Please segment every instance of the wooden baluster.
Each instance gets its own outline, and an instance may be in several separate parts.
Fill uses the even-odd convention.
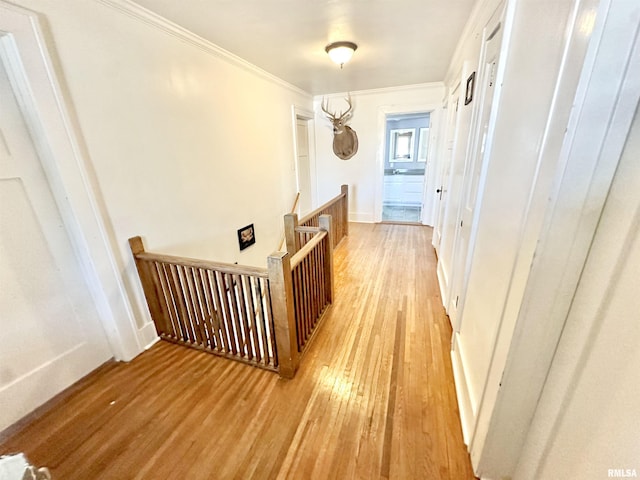
[[[250,325],[250,330],[253,347],[253,352],[255,360],[259,362],[263,362],[263,355],[260,343],[258,328],[257,313],[255,306],[256,298],[252,283],[252,277],[248,276],[243,276],[245,284],[245,294],[248,305],[248,321]]]
[[[300,302],[296,318],[296,325],[298,340],[298,348],[300,353],[303,348],[306,335],[306,301],[307,297],[305,289],[304,268],[304,259],[302,259],[295,268],[292,273],[295,277],[296,292],[300,298]]]
[[[222,328],[224,329],[228,344],[228,350],[235,355],[238,352],[235,332],[231,310],[229,302],[229,297],[227,285],[226,276],[223,272],[215,271],[214,274],[214,281],[215,281],[219,297],[219,302],[222,307],[221,312],[223,312],[222,318],[223,322]]]
[[[272,290],[270,286],[270,280],[267,278],[263,284],[265,290],[265,294],[266,322],[265,322],[269,329],[269,340],[274,366],[279,368],[279,362],[276,342],[275,337],[275,324],[272,303],[271,296]]]
[[[252,311],[248,309],[247,301],[251,298],[251,289],[247,290],[245,281],[244,283],[245,276],[243,275],[238,275],[236,280],[238,287],[238,307],[240,307],[240,317],[242,321],[242,327],[244,330],[244,342],[248,360],[256,359],[255,350],[257,346],[252,335],[253,329],[253,322],[252,318],[255,318],[255,314],[252,315]]]
[[[268,300],[266,296],[261,296],[263,279],[255,277],[252,280],[256,294],[256,301],[255,305],[256,315],[256,323],[259,329],[259,338],[265,366],[269,366],[271,363],[271,356],[269,352],[269,345],[267,335],[267,320],[264,315],[263,305],[266,300]]]
[[[210,274],[209,270],[203,269],[201,271],[201,284],[206,304],[207,326],[209,330],[209,335],[212,340],[212,348],[219,352],[223,352],[223,346],[219,334],[219,320],[212,294],[212,287],[210,281]]]
[[[325,297],[326,299],[325,292],[323,274],[325,261],[323,249],[321,245],[317,252],[318,266],[318,270],[316,276],[317,277],[318,289],[319,306],[318,315],[321,315],[324,310],[326,304]]]
[[[325,284],[328,297],[328,303],[333,303],[334,295],[333,261],[333,250],[332,237],[331,233],[333,228],[331,216],[324,215],[320,217],[320,228],[328,233],[326,239],[324,256],[325,260],[324,266],[325,272]]]
[[[172,330],[167,316],[164,314],[162,306],[159,300],[161,292],[156,291],[156,283],[154,280],[154,274],[150,269],[148,263],[139,259],[137,255],[144,252],[144,245],[140,236],[137,236],[129,239],[129,244],[135,263],[149,309],[151,317],[157,328],[161,334],[169,335]]]
[[[292,256],[300,249],[300,242],[298,233],[295,231],[298,226],[298,215],[294,213],[291,214],[287,214],[284,216],[284,220],[285,236],[287,252]]]
[[[204,348],[215,349],[215,347],[209,324],[209,315],[207,305],[202,286],[202,269],[198,268],[194,268],[191,273],[194,284],[194,293],[197,304],[197,313],[199,326]]]
[[[233,331],[237,348],[236,353],[244,358],[245,352],[245,346],[243,332],[240,322],[240,317],[238,309],[236,288],[234,275],[229,273],[223,273],[224,283],[226,290],[226,295],[230,308],[230,317],[229,326]]]
[[[342,221],[343,225],[342,227],[344,236],[348,236],[349,232],[349,214],[348,185],[341,185],[341,193],[345,195],[342,203],[343,213],[343,217]]]
[[[274,324],[280,375],[286,378],[293,378],[298,367],[299,363],[298,345],[296,340],[295,323],[293,307],[293,293],[290,254],[281,252],[276,252],[268,257],[269,284]]]
[[[229,335],[226,327],[227,325],[228,311],[227,304],[224,300],[225,293],[224,286],[220,284],[219,278],[220,272],[211,269],[209,276],[210,281],[212,285],[212,292],[214,303],[218,317],[218,324],[221,337],[226,353],[235,352],[232,348],[233,342]]]
[[[311,262],[310,280],[312,287],[312,299],[311,303],[312,311],[312,324],[311,333],[315,327],[316,321],[318,317],[319,311],[319,296],[317,278],[317,270],[319,266],[317,259],[318,246],[317,245],[311,253],[310,264]]]
[[[263,349],[263,353],[265,358],[265,364],[272,364],[272,356],[269,351],[270,345],[268,339],[268,335],[271,336],[272,332],[267,332],[269,320],[265,309],[265,303],[268,302],[268,298],[263,297],[263,286],[265,282],[260,278],[252,278],[255,286],[256,298],[256,310],[257,314],[256,323],[259,323],[260,327],[261,341]]]
[[[195,287],[193,267],[184,267],[183,272],[187,309],[189,312],[189,316],[191,327],[193,334],[193,340],[196,345],[206,346],[206,335],[201,327],[202,326],[199,313],[199,303]]]
[[[166,265],[165,263],[155,262],[157,272],[160,284],[160,288],[163,293],[164,305],[166,309],[167,317],[167,326],[171,326],[170,337],[177,340],[179,333],[179,328],[177,320],[177,314],[175,310],[175,305],[171,291],[167,282]]]
[[[323,279],[324,259],[323,254],[323,244],[320,244],[315,250],[316,267],[314,273],[314,282],[316,286],[316,320],[318,319],[324,310],[325,302]]]
[[[186,270],[188,267],[184,265],[177,265],[176,269],[179,288],[182,296],[181,299],[185,314],[184,315],[185,328],[187,333],[187,341],[193,344],[198,344],[196,337],[194,328],[192,312],[190,308],[190,293],[188,287]]]
[[[308,309],[308,326],[307,339],[309,338],[313,330],[315,319],[314,308],[315,294],[314,292],[315,288],[313,276],[314,272],[314,267],[313,256],[315,248],[310,251],[305,262],[306,268],[305,281],[308,287],[308,295],[307,299]]]

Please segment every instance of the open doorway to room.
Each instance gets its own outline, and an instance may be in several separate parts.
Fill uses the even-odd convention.
[[[386,115],[386,135],[384,163],[384,179],[382,221],[416,223],[421,222],[422,216],[425,176],[429,138],[430,116],[428,112],[419,113]]]
[[[293,106],[292,110],[293,114],[295,166],[296,180],[297,191],[298,195],[294,204],[294,210],[299,216],[303,216],[311,212],[316,204],[316,194],[313,181],[315,166],[315,160],[313,154],[315,147],[313,135],[314,126],[313,113]]]

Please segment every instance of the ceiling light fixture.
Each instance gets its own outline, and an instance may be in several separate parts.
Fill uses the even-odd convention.
[[[329,44],[325,48],[325,50],[328,54],[332,61],[339,65],[342,68],[344,64],[348,62],[357,48],[357,46],[355,43],[347,41],[340,41]]]

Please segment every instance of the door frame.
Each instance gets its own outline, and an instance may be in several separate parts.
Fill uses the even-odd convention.
[[[297,133],[297,121],[302,120],[307,122],[308,136],[308,149],[309,163],[310,185],[311,192],[310,193],[312,210],[318,206],[318,194],[316,168],[315,145],[315,117],[313,112],[307,109],[292,104],[293,151],[294,155],[294,165],[296,192],[300,191],[298,156]]]
[[[566,127],[552,191],[544,195],[547,206],[535,250],[534,262],[526,266],[531,270],[516,317],[504,318],[495,337],[492,358],[469,448],[473,465],[487,472],[501,470],[506,475],[513,472],[529,435],[534,436],[537,443],[535,462],[543,462],[546,448],[551,448],[556,431],[556,422],[566,405],[558,400],[551,412],[545,412],[549,420],[542,428],[530,429],[561,338],[619,161],[636,111],[640,106],[640,27],[637,15],[630,21],[633,4],[626,2],[588,0],[576,6],[575,20],[581,18],[580,13],[596,20],[590,37],[584,35],[580,24],[575,23],[569,33],[573,40],[566,50],[563,61],[570,62],[579,57],[583,63],[571,102],[571,114]],[[571,81],[565,80],[557,86],[557,97],[571,93]],[[570,393],[574,383],[568,382],[564,394]]]
[[[438,156],[439,167],[437,182],[437,188],[441,189],[440,195],[435,202],[434,234],[432,240],[432,244],[438,255],[439,255],[443,235],[442,224],[446,216],[446,210],[448,206],[447,197],[441,194],[448,194],[452,167],[457,145],[459,125],[459,104],[460,100],[461,74],[459,74],[458,80],[448,92],[443,102],[443,123],[442,140],[439,145]],[[446,154],[449,138],[451,141],[451,155]],[[449,163],[445,164],[444,159],[447,155]],[[443,181],[446,173],[447,179],[446,185]],[[441,232],[436,239],[436,232]],[[455,105],[456,111],[451,110]],[[455,103],[452,101],[456,99]]]
[[[457,98],[456,106],[457,111],[452,114],[450,110],[447,111],[447,122],[443,133],[439,159],[440,165],[440,177],[439,188],[443,189],[446,194],[444,199],[438,198],[435,206],[437,214],[432,242],[438,258],[436,271],[442,303],[447,313],[449,308],[450,281],[457,228],[446,229],[445,221],[449,219],[451,215],[457,215],[457,211],[453,211],[454,207],[451,202],[453,192],[456,154],[459,146],[460,134],[460,92],[462,81],[462,70],[456,75],[457,80],[447,92],[447,109],[451,108],[453,104],[452,99]],[[449,257],[445,259],[442,254],[443,241],[448,239],[452,237]],[[450,155],[446,153],[449,137],[452,141],[452,150]],[[450,115],[455,115],[455,121],[453,125],[449,124]],[[442,182],[445,172],[447,168],[447,183]],[[445,166],[444,155],[449,156],[448,162]],[[439,229],[439,236],[436,243],[436,233]],[[449,130],[450,126],[453,133],[451,137]],[[448,271],[444,266],[448,262]]]
[[[461,200],[456,217],[456,226],[450,275],[446,297],[449,301],[445,309],[449,315],[454,334],[460,332],[466,294],[475,245],[480,209],[484,192],[484,185],[491,155],[496,117],[501,96],[502,80],[505,69],[509,32],[505,30],[506,4],[500,4],[492,15],[483,29],[482,44],[476,72],[474,102],[469,133],[469,141],[466,146],[464,171],[461,189]],[[495,89],[489,114],[485,148],[481,155],[476,156],[482,140],[481,123],[482,119],[480,115],[485,109],[486,91],[479,91],[486,79],[487,71],[486,64],[487,44],[500,28],[502,37],[498,50],[500,60],[495,73]],[[470,224],[466,249],[461,249],[462,241],[462,225],[465,206],[473,193],[470,183],[474,181],[473,172],[469,170],[473,161],[478,161],[478,184],[475,193],[474,207]]]
[[[434,216],[436,174],[439,166],[439,159],[436,153],[440,142],[439,135],[439,125],[441,105],[437,104],[413,104],[411,105],[383,106],[378,108],[378,146],[376,154],[376,173],[374,195],[375,206],[374,213],[374,222],[379,224],[382,220],[382,215],[384,196],[384,176],[387,115],[393,115],[423,113],[428,113],[430,117],[429,135],[430,139],[427,154],[426,171],[423,192],[421,216],[421,224],[432,225]],[[430,196],[426,195],[429,191],[434,193]]]
[[[67,97],[67,90],[52,61],[52,55],[37,13],[0,0],[0,47],[9,75],[13,77],[17,99],[32,137],[66,229],[90,291],[115,359],[130,360],[158,339],[153,324],[149,323],[138,329],[127,295],[114,253],[115,240],[107,220],[108,216],[104,203],[98,193],[97,184],[72,106]]]

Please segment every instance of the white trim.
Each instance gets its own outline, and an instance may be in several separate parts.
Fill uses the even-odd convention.
[[[60,392],[91,372],[95,364],[95,359],[90,347],[85,343],[75,345],[75,346],[22,375],[0,389],[0,399],[2,406],[0,410],[0,432],[9,427],[18,420],[42,405]],[[49,380],[55,378],[55,383]]]
[[[479,221],[483,199],[487,174],[490,166],[496,121],[501,102],[502,88],[507,62],[514,11],[513,2],[506,4],[500,2],[482,29],[481,49],[477,65],[472,70],[468,61],[462,66],[466,76],[469,71],[476,72],[476,97],[478,93],[478,86],[482,84],[487,73],[485,62],[488,37],[501,26],[501,42],[493,96],[488,122],[487,139],[483,154],[475,157],[482,138],[480,114],[486,108],[484,95],[475,101],[472,110],[468,134],[469,138],[466,146],[464,171],[461,187],[461,200],[456,217],[456,227],[451,268],[451,281],[448,297],[450,301],[455,297],[459,298],[455,308],[448,307],[455,312],[451,320],[455,332],[461,332],[465,300],[472,267]],[[457,228],[464,220],[465,205],[469,202],[469,195],[473,195],[471,185],[474,180],[470,169],[472,161],[480,162],[480,172],[465,252],[461,250],[461,242],[462,228]]]
[[[447,108],[446,124],[439,134],[440,140],[438,162],[440,176],[435,186],[443,189],[446,195],[443,199],[437,198],[434,208],[438,209],[444,200],[444,209],[441,214],[436,216],[437,223],[434,227],[434,233],[439,227],[440,235],[438,245],[433,244],[438,256],[437,272],[441,295],[442,303],[447,313],[452,327],[454,319],[450,313],[450,301],[451,289],[450,274],[453,267],[455,242],[458,231],[457,226],[445,231],[444,221],[449,218],[450,212],[453,207],[450,200],[452,191],[456,153],[460,139],[461,107],[461,95],[459,91],[462,81],[462,67],[458,74],[458,80],[453,87],[449,88],[445,97]],[[447,238],[452,235],[451,248],[447,261],[443,262],[441,246],[443,239]],[[449,156],[446,186],[442,181],[445,174],[444,155]],[[453,135],[449,131],[451,125],[449,120],[451,115],[455,115],[455,121],[453,125]],[[452,143],[452,149],[450,154],[446,154],[447,143],[450,139]],[[449,273],[445,270],[444,263],[449,263]],[[454,106],[452,99],[457,96],[457,101]],[[451,110],[455,105],[457,110],[455,112]]]
[[[441,261],[437,262],[436,272],[440,293],[442,303],[446,313],[449,314],[448,309],[449,300],[447,297],[448,293],[447,289],[448,281],[448,277],[443,265]]]
[[[5,33],[0,39],[1,45],[19,91],[19,100],[32,132],[55,199],[91,292],[112,350],[117,359],[131,359],[142,351],[135,321],[115,258],[99,200],[92,185],[91,169],[77,135],[78,128],[70,104],[62,93],[37,14],[0,0],[0,31]]]
[[[310,191],[312,209],[319,207],[318,196],[317,173],[315,142],[315,116],[312,110],[294,105],[292,105],[293,142],[295,176],[297,192],[300,192],[299,177],[298,172],[299,168],[298,163],[297,140],[297,119],[307,121],[308,129],[308,147],[311,193]]]
[[[477,0],[459,38],[464,39],[470,38],[475,30],[482,29],[493,15],[501,6],[502,2],[507,0]],[[460,65],[464,62],[463,53],[463,48],[467,45],[460,40],[456,46],[450,62],[450,66],[445,75],[444,79],[444,83],[448,85],[456,81],[457,77],[453,76],[457,70],[452,67]]]
[[[324,94],[314,95],[314,103],[317,98],[319,102],[324,98],[330,99],[335,98],[344,98],[349,93],[353,96],[359,96],[389,94],[417,90],[422,90],[426,88],[439,89],[444,88],[444,82],[430,82],[426,83],[381,88],[346,92],[339,92]]]
[[[585,13],[599,4],[596,28],[589,43],[559,160],[557,177],[540,233],[526,288],[515,320],[503,315],[486,384],[471,452],[474,465],[480,464],[482,471],[490,471],[509,476],[516,464],[550,368],[598,223],[640,96],[640,24],[637,12],[633,14],[632,2],[590,1],[575,5]],[[573,33],[578,39],[572,55],[579,57],[585,41],[577,26]],[[563,79],[561,87],[570,91],[570,81]],[[565,97],[568,91],[560,90]]]
[[[435,227],[435,222],[437,215],[436,209],[438,204],[437,198],[440,196],[436,192],[438,185],[438,178],[441,168],[441,158],[438,153],[441,142],[440,133],[442,129],[441,125],[442,113],[442,105],[439,105],[430,111],[429,141],[425,165],[426,169],[425,181],[423,187],[423,207],[421,213],[421,220],[423,224]],[[430,207],[427,214],[427,206]]]
[[[375,223],[375,220],[371,213],[355,212],[349,212],[349,222],[360,223]]]
[[[100,3],[168,34],[194,46],[207,53],[222,59],[251,73],[263,79],[285,88],[295,93],[310,96],[311,94],[271,74],[228,51],[163,17],[129,0],[96,0]]]
[[[154,322],[147,322],[144,326],[139,328],[137,334],[138,332],[139,343],[144,346],[144,350],[146,350],[154,344],[160,340],[160,338],[157,334]]]
[[[373,222],[382,222],[382,216],[384,193],[384,176],[387,115],[397,114],[430,113],[430,127],[433,134],[437,134],[439,117],[438,112],[441,106],[436,104],[411,104],[409,105],[400,105],[384,106],[378,107],[378,128],[377,143],[378,147],[376,153],[375,171],[374,206]],[[433,171],[426,172],[423,188],[423,199],[422,218],[425,219],[424,214],[426,203],[426,198],[427,184],[434,183],[437,158],[434,159],[433,146],[429,148],[426,167]],[[429,202],[429,206],[433,211],[433,198]]]
[[[459,333],[453,332],[451,357],[455,388],[462,429],[463,438],[465,445],[470,445],[475,423],[475,417],[473,410],[465,372],[464,363],[459,342]]]

